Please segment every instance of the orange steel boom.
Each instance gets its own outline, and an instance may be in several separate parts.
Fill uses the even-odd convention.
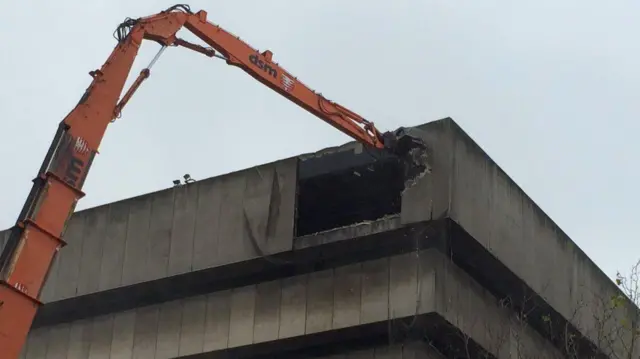
[[[377,148],[391,149],[396,142],[393,136],[383,136],[374,125],[355,113],[323,97],[306,86],[272,60],[272,53],[268,51],[260,53],[234,35],[207,21],[207,12],[192,13],[187,5],[176,5],[159,14],[134,20],[128,19],[118,27],[115,33],[118,43],[101,69],[90,72],[93,80],[76,106],[61,122],[23,208],[0,257],[0,357],[4,359],[18,358],[35,315],[41,303],[38,298],[47,277],[53,258],[65,243],[62,238],[69,218],[73,213],[79,199],[84,196],[82,188],[107,127],[120,113],[140,85],[149,75],[156,56],[149,67],[143,70],[128,91],[118,101],[140,46],[145,39],[154,41],[162,45],[162,51],[168,46],[181,46],[210,56],[224,59],[226,63],[240,68],[259,81],[361,143]],[[175,35],[184,26],[212,48],[207,48],[178,39]]]
[[[181,46],[204,54],[211,57],[216,56],[216,50],[228,65],[237,66],[259,81],[356,140],[374,147],[383,148],[382,135],[373,124],[357,114],[325,98],[302,83],[272,60],[272,53],[268,51],[260,52],[224,29],[207,21],[207,14],[204,10],[192,14],[185,5],[177,5],[160,14],[137,20],[123,46],[138,48],[142,39],[154,40],[164,46]],[[212,48],[205,48],[185,41],[176,37],[176,33],[184,26]],[[135,89],[149,74],[146,68],[131,89],[123,98],[124,105]],[[122,59],[122,67],[130,68],[130,60]]]

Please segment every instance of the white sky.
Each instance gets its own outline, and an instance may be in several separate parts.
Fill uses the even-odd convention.
[[[525,1],[430,0],[214,1],[192,0],[192,10],[207,9],[211,21],[236,34],[256,48],[273,50],[275,60],[317,91],[374,121],[382,131],[452,116],[541,207],[610,276],[629,267],[639,256],[634,221],[640,199],[640,172],[635,166],[640,148],[636,135],[640,129],[640,72],[637,67],[640,62],[640,1],[549,0]],[[157,64],[151,76],[124,111],[122,119],[109,128],[84,189],[88,193],[79,208],[86,208],[164,188],[186,172],[199,179],[346,142],[348,138],[235,68],[184,49],[169,48]],[[99,68],[115,45],[112,32],[124,18],[150,15],[174,4],[166,1],[80,0],[41,1],[21,0],[0,14],[0,31],[4,33],[0,56],[1,160],[3,164],[0,179],[0,229],[13,224],[56,129],[57,124],[77,102],[90,81],[88,71]],[[149,42],[141,51],[134,75],[153,57],[158,46]]]

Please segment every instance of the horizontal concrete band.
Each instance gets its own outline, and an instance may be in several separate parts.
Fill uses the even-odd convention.
[[[458,343],[452,342],[450,334],[455,332],[455,328],[434,313],[395,319],[413,323],[412,332],[389,336],[389,323],[384,321],[331,330],[260,343],[180,357],[186,359],[236,359],[240,358],[263,359],[277,358],[282,359],[322,358],[331,359],[404,358],[416,358],[439,359]],[[425,341],[425,335],[429,336],[429,342]]]
[[[388,322],[379,322],[284,339],[204,353],[180,356],[181,359],[269,359],[273,358],[284,359],[402,359],[441,359],[450,357],[457,345],[463,340],[461,336],[457,338],[451,335],[456,329],[436,314],[418,315],[418,320],[414,326],[414,335],[397,338],[390,337],[387,332]],[[128,351],[119,356],[120,352],[106,352],[98,353],[94,351],[94,357],[99,357],[122,359],[133,358],[133,351]],[[54,352],[47,349],[47,358],[66,359],[69,352]],[[465,351],[475,354],[477,346],[473,341],[467,340]],[[491,355],[486,355],[482,358],[493,359]],[[430,340],[425,341],[425,332]],[[25,358],[28,354],[23,353],[21,359]],[[408,321],[412,318],[400,318]]]
[[[282,278],[289,278],[296,274],[308,273],[319,270],[413,251],[416,247],[437,249],[466,271],[480,284],[498,298],[512,298],[512,307],[532,313],[529,317],[531,325],[547,335],[542,317],[551,316],[559,328],[575,331],[566,320],[457,224],[449,219],[418,223],[387,231],[383,230],[397,226],[393,219],[368,225],[345,228],[318,235],[300,238],[295,251],[276,255],[267,260],[262,258],[168,278],[47,304],[41,309],[33,328],[131,309],[141,306],[155,304],[175,299]],[[563,333],[559,333],[555,338],[561,341]]]
[[[247,236],[252,231],[261,251],[271,254],[291,249],[297,184],[300,180],[371,163],[389,156],[378,150],[363,151],[360,145],[349,144],[321,155],[317,154],[291,158],[199,181],[189,185],[176,187],[74,213],[64,237],[69,244],[58,256],[54,262],[40,299],[45,303],[88,294],[249,259],[261,255]],[[0,251],[5,247],[9,230],[0,232]]]
[[[418,236],[423,235],[427,229],[436,233],[445,226],[445,222],[419,223],[388,231],[384,230],[397,226],[397,218],[369,225],[335,230],[323,234],[298,238],[295,244],[296,250],[281,253],[265,258],[257,258],[183,274],[85,295],[47,303],[40,309],[34,322],[33,328],[66,322],[157,303],[270,280],[287,277],[324,268],[336,266],[413,250]],[[428,241],[420,241],[421,245],[429,245]]]
[[[230,349],[283,340],[378,323],[394,328],[395,339],[402,340],[404,335],[438,335],[413,329],[413,323],[420,323],[421,328],[427,328],[429,324],[449,323],[460,330],[461,339],[468,339],[500,358],[508,357],[500,354],[501,349],[512,346],[516,340],[538,357],[555,357],[555,348],[527,327],[512,337],[512,312],[498,306],[498,300],[474,281],[437,250],[428,249],[316,271],[311,273],[212,293],[63,324],[35,329],[30,333],[23,358],[138,358],[169,358],[207,353],[228,353]],[[435,314],[436,321],[430,321],[428,314]]]
[[[292,246],[297,179],[297,158],[292,158],[160,191],[75,213],[69,221],[63,239],[69,244],[56,256],[39,299],[46,303],[201,270],[258,257],[265,253],[276,253],[291,250]],[[6,237],[6,233],[0,233],[0,238]]]

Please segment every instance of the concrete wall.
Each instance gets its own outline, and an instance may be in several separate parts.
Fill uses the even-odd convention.
[[[238,261],[258,255],[249,238],[242,214],[246,211],[249,225],[265,252],[271,253],[292,249],[296,172],[296,159],[290,159],[219,177],[200,181],[192,185],[167,190],[75,213],[64,238],[71,244],[62,250],[54,265],[42,297],[47,302]],[[403,194],[401,221],[406,224],[444,215],[449,215],[561,313],[595,340],[602,331],[594,321],[595,301],[605,301],[617,292],[617,288],[593,263],[473,141],[451,120],[441,120],[421,126],[428,131],[425,138],[431,147],[432,172]],[[236,332],[229,328],[225,345],[237,345],[276,336],[305,334],[307,330],[327,330],[337,325],[354,325],[388,318],[386,312],[390,305],[394,316],[410,315],[416,308],[415,284],[391,285],[391,291],[374,286],[373,294],[366,292],[369,278],[388,284],[371,273],[388,273],[388,262],[382,261],[355,265],[351,270],[368,272],[369,277],[359,277],[361,287],[354,289],[361,299],[339,300],[321,296],[329,287],[338,292],[337,270],[270,283],[280,295],[277,310],[270,306],[272,322],[259,320],[261,300],[251,302],[259,289],[267,284],[230,291],[229,295],[241,296],[232,303],[254,303],[252,309],[239,309],[240,319],[247,317],[246,322],[235,320]],[[131,347],[136,350],[155,350],[155,344],[161,333],[145,327],[161,320],[168,304],[66,325],[72,334],[84,327],[114,328],[117,323],[134,323],[141,342]],[[454,322],[457,318],[445,307],[436,305],[451,298],[440,298],[439,303],[424,293],[418,307],[428,311],[427,302]],[[112,347],[112,340],[103,335],[97,345],[92,338],[81,341],[97,353]],[[420,291],[431,288],[438,293],[447,293],[439,286],[447,281],[423,278]],[[58,335],[57,329],[46,335],[44,328],[33,332],[31,340]],[[319,283],[325,286],[310,303],[306,293]],[[172,303],[175,307],[186,308],[196,298]],[[108,334],[127,335],[127,330],[108,330]],[[344,303],[346,312],[333,316]],[[250,322],[253,329],[236,329]],[[199,298],[204,302],[222,293]],[[287,314],[290,310],[303,315]],[[461,285],[456,291],[467,290]],[[397,296],[394,291],[405,291]],[[266,324],[268,329],[257,329]],[[174,333],[173,338],[183,338]]]
[[[593,315],[599,311],[596,303],[606,302],[619,291],[614,284],[568,237],[464,132],[454,121],[446,119],[421,126],[426,132],[425,138],[432,150],[432,173],[426,176],[415,186],[404,193],[403,199],[402,222],[407,223],[428,219],[431,209],[435,216],[445,214],[452,218],[539,294],[559,312],[594,340],[606,329],[600,328]],[[623,309],[617,314],[622,318],[625,314]]]
[[[247,286],[60,325],[35,329],[30,333],[23,357],[28,359],[37,358],[167,358],[235,347],[404,317],[436,312],[488,349],[499,352],[499,358],[524,358],[513,356],[514,338],[541,357],[554,358],[553,348],[526,329],[517,331],[517,337],[511,335],[512,323],[509,312],[498,308],[496,300],[476,284],[464,273],[448,262],[445,257],[435,250],[427,250],[419,253],[412,253],[374,260],[284,279]],[[510,335],[497,337],[494,333],[506,333]]]
[[[63,248],[55,261],[41,297],[44,302],[48,302],[225,264],[259,256],[249,236],[253,235],[261,250],[269,254],[292,249],[297,160],[293,158],[217,177],[203,180],[190,185],[177,187],[78,212],[73,215],[64,238],[70,244]],[[248,226],[245,222],[244,212],[247,216]]]

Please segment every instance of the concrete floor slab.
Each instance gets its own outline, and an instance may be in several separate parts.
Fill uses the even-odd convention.
[[[133,358],[168,358],[184,355],[244,346],[265,340],[264,329],[279,326],[279,339],[308,336],[312,328],[316,333],[358,326],[371,319],[363,315],[376,303],[377,321],[387,321],[398,330],[403,326],[396,320],[435,312],[499,358],[511,358],[509,351],[499,352],[513,345],[511,313],[499,307],[496,299],[435,249],[428,249],[409,253],[284,279],[261,286],[252,285],[137,309],[134,316],[132,311],[94,318],[83,326],[92,333],[84,333],[81,341],[88,341],[88,354],[99,357],[115,352],[119,356],[128,355],[131,343]],[[555,348],[546,343],[533,330],[518,331],[518,343],[528,343],[526,347],[547,358],[553,358]],[[27,355],[49,355],[46,343],[47,334],[58,330],[58,326],[36,328],[30,335],[26,350]],[[71,351],[67,345],[51,348],[51,355],[60,355],[52,351]],[[387,349],[379,351],[380,358],[390,354]],[[509,336],[496,336],[507,329]],[[320,291],[332,293],[329,297],[320,295]],[[114,343],[121,343],[126,348],[120,348]]]

